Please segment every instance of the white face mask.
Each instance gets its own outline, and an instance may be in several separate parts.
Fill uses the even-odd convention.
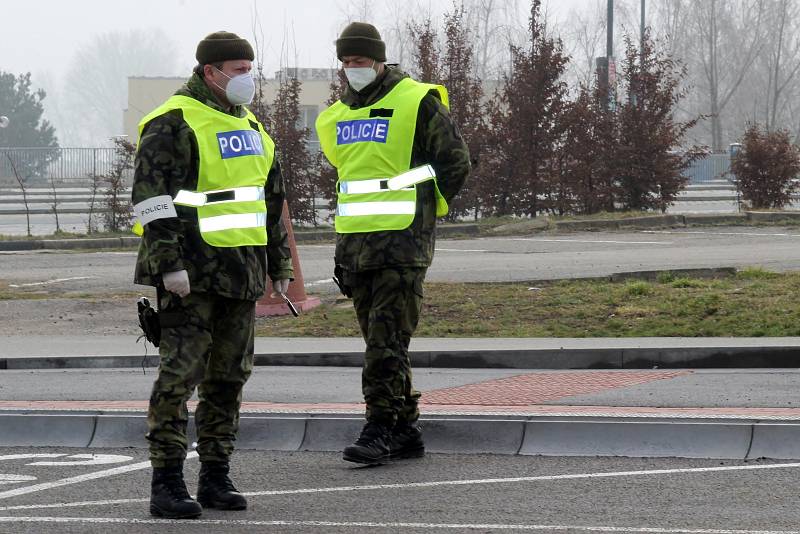
[[[377,79],[377,73],[374,69],[375,61],[373,61],[373,65],[370,67],[344,68],[349,83],[356,91],[360,91],[365,87]]]
[[[224,76],[230,80],[224,90],[227,99],[231,104],[236,105],[250,104],[254,98],[255,92],[255,81],[250,73],[246,73],[235,76],[231,78],[221,70],[217,69]],[[223,88],[215,83],[219,89]]]

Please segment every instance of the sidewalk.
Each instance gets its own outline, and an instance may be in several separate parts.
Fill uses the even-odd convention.
[[[671,456],[711,458],[755,458],[800,459],[800,372],[797,368],[799,338],[719,339],[419,339],[413,342],[416,387],[423,392],[421,408],[426,444],[430,452],[555,455]],[[132,337],[92,338],[0,337],[5,370],[0,371],[0,446],[145,447],[146,407],[155,369],[142,369],[143,346]],[[260,339],[256,343],[258,365],[244,392],[239,448],[290,451],[339,451],[356,436],[363,422],[359,368],[363,342],[358,339]],[[722,365],[676,365],[691,360],[702,364],[742,362],[739,369],[710,369]],[[756,369],[772,357],[784,360],[784,369]],[[668,362],[656,370],[643,362]],[[614,354],[613,365],[604,365],[608,354]],[[640,368],[620,369],[625,361]],[[149,365],[157,363],[150,346]]]

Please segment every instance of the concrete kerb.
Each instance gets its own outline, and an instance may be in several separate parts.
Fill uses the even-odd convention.
[[[427,451],[437,453],[566,456],[605,456],[743,459],[757,458],[800,459],[800,422],[766,423],[757,421],[681,420],[605,417],[584,418],[507,416],[503,418],[460,416],[439,416],[421,419]],[[0,415],[0,447],[25,446],[111,448],[122,447],[145,448],[146,417],[141,414],[73,414],[9,413]],[[259,415],[243,414],[237,448],[253,450],[337,452],[354,441],[364,421],[360,416],[326,414],[281,414]],[[190,442],[194,440],[193,421],[190,421]]]
[[[413,368],[506,369],[543,369],[558,370],[581,369],[648,369],[656,367],[668,369],[703,368],[797,368],[800,360],[800,346],[677,346],[667,347],[544,348],[521,349],[412,351],[410,355]],[[107,368],[152,368],[158,366],[159,358],[156,354],[147,356],[93,356],[0,358],[0,370],[25,370]],[[363,353],[359,351],[324,353],[289,353],[255,354],[254,361],[256,366],[291,366],[358,367],[363,366]]]
[[[61,414],[31,413],[5,413],[0,415],[0,446],[8,447],[25,446],[87,447],[91,442],[96,428],[96,415],[88,414]]]
[[[749,451],[753,425],[732,423],[687,422],[610,421],[584,422],[538,420],[527,422],[524,442],[519,453],[525,455],[564,456],[595,456],[673,457],[702,458],[746,458]]]
[[[119,248],[137,248],[140,240],[139,236],[121,236],[119,237],[96,238],[52,239],[37,239],[0,241],[0,251],[60,250]],[[476,224],[453,224],[437,226],[437,235],[444,237],[451,235],[479,235],[480,227]],[[303,231],[296,231],[294,235],[297,242],[331,241],[335,239],[335,233],[332,228],[323,230]]]

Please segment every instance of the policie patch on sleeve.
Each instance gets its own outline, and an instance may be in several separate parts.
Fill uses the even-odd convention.
[[[168,195],[159,195],[161,196],[152,197],[139,203],[134,206],[134,210],[135,214],[142,226],[143,226],[154,220],[166,218],[173,218],[178,216],[174,206],[172,197]]]

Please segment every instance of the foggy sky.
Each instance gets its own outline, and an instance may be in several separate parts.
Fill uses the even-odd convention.
[[[127,2],[108,0],[44,0],[34,1],[0,0],[0,70],[18,74],[30,71],[36,77],[60,78],[69,64],[72,53],[80,44],[90,41],[92,36],[104,32],[159,27],[168,32],[179,45],[181,71],[173,75],[184,76],[194,64],[194,51],[197,43],[205,34],[223,29],[253,40],[253,0],[138,0]],[[332,43],[354,6],[364,3],[352,0],[255,0],[265,39],[265,72],[270,73],[278,69],[281,47],[288,43],[296,52],[298,66],[326,68],[336,66]],[[557,17],[565,17],[572,8],[589,9],[595,0],[546,0],[547,8]],[[421,3],[436,16],[452,8],[452,0],[430,0]],[[371,5],[378,23],[385,18],[389,3],[381,0],[372,0]],[[528,1],[520,1],[522,25],[527,15]]]

